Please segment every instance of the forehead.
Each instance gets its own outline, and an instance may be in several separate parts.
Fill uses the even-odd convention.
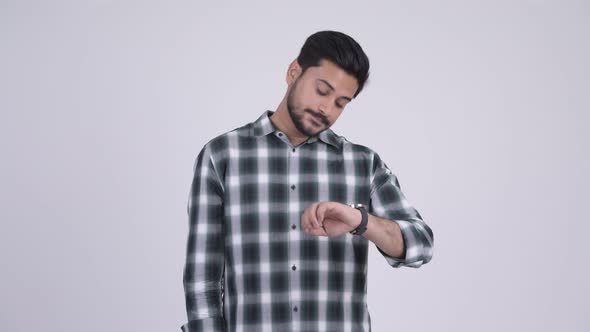
[[[337,94],[344,95],[352,97],[358,88],[358,83],[356,79],[353,75],[349,74],[337,65],[330,61],[326,60],[321,60],[319,66],[310,67],[305,71],[307,78],[318,82],[322,82],[319,80],[325,80],[334,88]]]

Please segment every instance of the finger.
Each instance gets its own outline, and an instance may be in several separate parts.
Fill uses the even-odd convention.
[[[323,225],[324,220],[326,211],[328,205],[326,204],[322,204],[318,206],[316,213],[316,217],[319,225]]]
[[[311,204],[309,211],[310,226],[313,228],[316,228],[321,227],[320,224],[320,223],[317,217],[317,210],[320,205],[320,203],[318,202]]]
[[[313,217],[314,219],[315,225],[318,229],[323,227],[324,217],[324,213],[326,206],[326,202],[318,202],[315,207],[316,208],[314,211]]]
[[[322,227],[311,227],[306,229],[305,228],[305,232],[310,235],[317,236],[327,236],[327,234],[324,228]]]
[[[305,209],[301,216],[301,221],[300,219],[301,227],[304,231],[305,229],[310,227],[309,218],[308,209]]]
[[[315,213],[315,206],[313,206],[318,204],[314,203],[307,207],[304,211],[302,215],[301,222],[301,226],[303,229],[316,227],[315,226],[315,218],[316,220]]]

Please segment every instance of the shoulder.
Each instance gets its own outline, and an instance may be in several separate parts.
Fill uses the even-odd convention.
[[[387,165],[376,150],[366,145],[358,143],[353,142],[349,140],[343,136],[337,135],[342,142],[343,151],[345,160],[347,158],[355,160],[355,163],[365,165],[371,172],[374,175],[382,170],[387,173],[390,173],[389,167]]]
[[[225,132],[215,136],[205,143],[201,151],[202,152],[204,151],[217,159],[229,153],[230,148],[235,145],[240,140],[247,139],[250,135],[251,125],[252,127],[253,123],[249,123],[244,125]]]
[[[344,136],[337,135],[341,141],[344,153],[352,153],[355,158],[361,158],[369,160],[373,160],[379,156],[376,151],[366,145],[350,141]]]

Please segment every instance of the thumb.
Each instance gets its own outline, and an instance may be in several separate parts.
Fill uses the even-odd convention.
[[[325,216],[325,212],[326,208],[325,209],[325,204],[320,204],[317,210],[316,214],[317,220],[320,225],[324,223],[323,222]]]

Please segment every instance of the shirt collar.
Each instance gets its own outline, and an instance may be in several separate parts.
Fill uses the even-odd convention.
[[[250,130],[250,136],[258,137],[263,136],[279,131],[273,124],[270,119],[270,116],[275,112],[268,110],[261,114],[258,119],[251,125]],[[318,139],[337,148],[337,149],[341,149],[342,144],[341,140],[338,135],[329,128],[321,132],[319,135],[310,137],[305,143],[312,143],[318,140]]]

